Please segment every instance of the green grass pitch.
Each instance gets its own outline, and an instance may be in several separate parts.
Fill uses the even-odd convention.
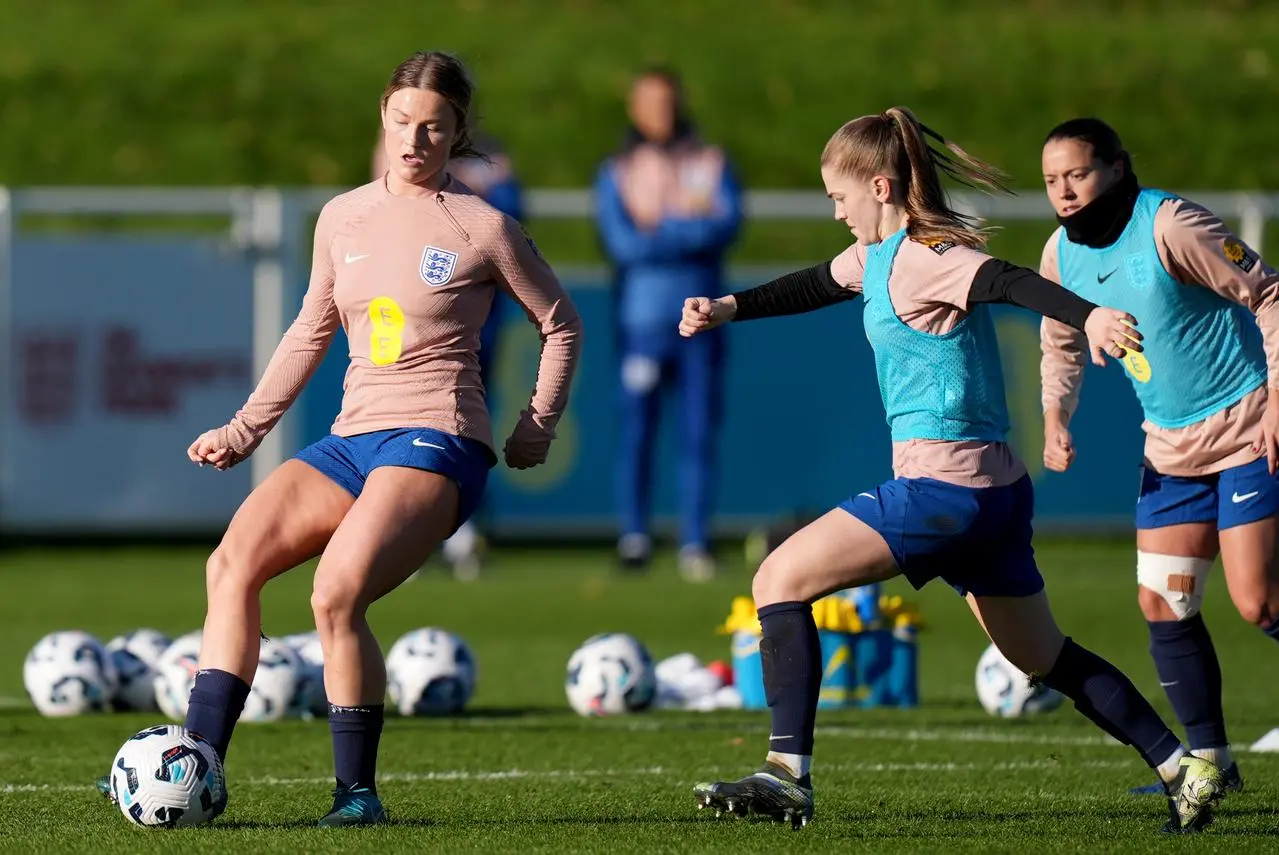
[[[328,808],[331,779],[329,737],[323,721],[240,726],[229,756],[230,807],[213,826],[177,831],[132,828],[91,786],[122,741],[159,714],[42,719],[24,703],[21,658],[42,633],[80,627],[103,638],[145,624],[176,635],[199,626],[203,608],[203,548],[165,548],[24,550],[0,553],[0,699],[0,852],[500,852],[1273,852],[1279,841],[1279,756],[1244,752],[1238,757],[1249,789],[1226,800],[1208,833],[1185,839],[1160,838],[1164,803],[1127,795],[1126,788],[1150,777],[1134,753],[1108,742],[1069,706],[1036,720],[998,721],[976,704],[972,673],[985,641],[960,600],[938,582],[916,595],[928,626],[920,636],[922,707],[909,711],[823,711],[818,718],[815,822],[799,833],[766,822],[716,820],[695,810],[689,788],[700,778],[746,774],[763,758],[767,713],[648,713],[611,720],[581,720],[567,709],[562,686],[564,664],[575,646],[597,630],[632,631],[660,658],[690,650],[705,660],[728,657],[728,639],[713,633],[735,595],[749,591],[749,576],[733,549],[721,580],[700,588],[681,583],[668,556],[645,578],[619,578],[604,550],[497,550],[481,583],[464,586],[432,568],[375,607],[371,618],[385,646],[410,628],[438,624],[462,634],[479,658],[479,687],[467,714],[451,720],[389,719],[383,740],[381,791],[394,820],[387,828],[319,830],[311,826]],[[1145,630],[1134,602],[1131,542],[1040,540],[1039,551],[1057,616],[1070,635],[1118,663],[1168,715],[1146,648]],[[1229,727],[1236,744],[1245,746],[1279,723],[1274,645],[1235,616],[1220,578],[1213,579],[1205,609],[1224,668]],[[268,585],[263,602],[267,631],[279,635],[310,628],[307,567]]]

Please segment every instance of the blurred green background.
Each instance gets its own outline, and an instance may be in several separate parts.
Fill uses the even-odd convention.
[[[531,185],[573,187],[590,181],[595,163],[616,144],[623,119],[621,98],[633,73],[646,61],[668,62],[683,72],[697,120],[709,137],[727,142],[752,187],[813,186],[817,152],[843,120],[903,102],[940,130],[1035,186],[1039,144],[1049,127],[1072,114],[1094,113],[1112,120],[1132,147],[1141,170],[1164,184],[1192,187],[1279,187],[1269,110],[1279,99],[1279,12],[1272,2],[1025,0],[1018,2],[847,2],[603,0],[388,0],[378,3],[223,0],[202,5],[143,0],[117,2],[9,0],[0,39],[0,182],[8,184],[338,184],[362,181],[376,128],[378,97],[394,65],[416,48],[442,48],[460,53],[476,77],[485,125],[506,141]]]
[[[1039,193],[1038,147],[1050,126],[1078,113],[1103,116],[1121,131],[1145,182],[1178,190],[1279,187],[1269,110],[1279,102],[1279,7],[1260,0],[1076,0],[857,2],[598,0],[387,0],[374,6],[331,0],[180,4],[164,1],[6,0],[0,51],[0,185],[353,185],[366,181],[381,89],[395,64],[414,49],[443,48],[462,55],[477,82],[482,125],[505,142],[527,187],[587,187],[599,161],[616,146],[625,124],[622,97],[634,72],[648,62],[669,63],[684,75],[694,116],[707,138],[727,146],[749,187],[818,189],[817,157],[830,132],[850,118],[901,103],[976,154],[1012,172],[1021,194]],[[847,242],[843,229],[792,223],[750,227],[737,258],[775,260],[826,255]],[[558,222],[533,229],[552,261],[594,261],[599,259],[589,224]],[[1004,253],[1031,262],[1046,233],[1037,227],[1029,237],[1005,244]]]

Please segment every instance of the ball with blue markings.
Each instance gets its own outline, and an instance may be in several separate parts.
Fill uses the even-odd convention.
[[[633,636],[623,633],[605,633],[588,638],[571,656],[566,670],[565,689],[570,706],[581,716],[606,716],[637,712],[648,709],[654,702],[657,686],[655,665],[645,646]]]
[[[477,676],[476,660],[467,644],[458,636],[444,629],[428,627],[411,631],[397,640],[386,657],[387,691],[393,707],[403,716],[430,716],[455,714],[463,709],[474,693]]]
[[[153,683],[154,695],[160,711],[174,721],[183,721],[186,715],[191,691],[199,665],[203,630],[194,630],[175,639],[156,662]]]
[[[301,659],[291,646],[282,641],[265,639],[260,641],[259,661],[240,720],[246,722],[270,722],[282,720],[291,713],[297,690],[297,685],[302,666]]]
[[[64,717],[108,710],[117,687],[118,675],[110,656],[98,639],[85,631],[71,630],[50,633],[39,640],[26,657],[23,668],[24,686],[33,704],[42,715],[49,717]]]
[[[326,718],[328,709],[328,704],[324,684],[323,651],[318,632],[313,631],[286,636],[282,639],[298,656],[300,663],[295,693],[290,705],[290,716],[304,718]]]
[[[202,737],[177,725],[163,724],[144,729],[127,740],[113,759],[110,772],[111,793],[119,810],[129,821],[140,826],[173,828],[205,824],[224,812],[228,799],[223,767],[212,745]]]
[[[124,711],[148,711],[158,709],[155,694],[154,682],[158,661],[173,641],[162,632],[148,628],[139,628],[111,639],[104,648],[110,656],[118,674],[118,685],[112,700],[114,709]]]
[[[1060,706],[1065,698],[1061,694],[1038,681],[1033,681],[1004,657],[993,643],[985,651],[979,661],[975,677],[977,694],[981,705],[989,714],[999,717],[1017,717],[1048,712]]]

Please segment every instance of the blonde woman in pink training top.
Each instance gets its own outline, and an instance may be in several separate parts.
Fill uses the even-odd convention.
[[[200,435],[187,451],[192,462],[224,470],[246,459],[301,392],[341,325],[351,342],[343,405],[330,434],[285,462],[247,497],[207,564],[208,607],[200,662],[185,723],[224,755],[259,661],[260,590],[268,580],[318,555],[311,604],[323,648],[337,784],[334,805],[320,826],[374,824],[387,819],[374,785],[386,682],[383,655],[365,617],[369,605],[403,583],[476,507],[496,457],[478,361],[479,334],[498,288],[520,304],[544,340],[535,391],[503,448],[506,466],[523,470],[545,462],[567,399],[581,344],[581,323],[574,305],[522,227],[447,174],[449,158],[472,153],[468,120],[473,88],[460,61],[446,53],[415,53],[396,68],[380,102],[388,169],[384,177],[330,200],[317,219],[311,281],[301,309],[248,401],[228,424]]]

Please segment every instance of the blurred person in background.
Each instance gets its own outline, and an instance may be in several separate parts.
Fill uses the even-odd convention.
[[[474,149],[481,155],[462,158],[449,163],[449,172],[492,206],[518,221],[524,222],[523,188],[513,169],[511,160],[497,139],[482,133],[473,134]],[[463,524],[442,546],[443,557],[452,567],[455,577],[466,582],[479,577],[484,542],[474,517]],[[496,293],[488,317],[480,333],[480,373],[486,396],[491,402],[495,354],[508,299],[503,293]],[[388,164],[380,132],[372,157],[372,176],[375,180],[386,174]]]
[[[653,456],[663,395],[669,391],[677,393],[679,418],[680,572],[689,581],[708,581],[715,573],[709,530],[713,504],[715,441],[722,401],[720,370],[724,351],[723,331],[691,339],[679,337],[678,326],[684,298],[700,294],[722,294],[725,254],[738,234],[742,218],[741,190],[723,150],[703,142],[696,134],[685,107],[681,85],[671,70],[649,69],[634,81],[627,105],[631,124],[620,152],[606,160],[598,172],[595,188],[597,228],[616,274],[616,314],[620,347],[620,451],[618,483],[621,526],[617,550],[624,569],[642,569],[651,558],[650,507]]]

